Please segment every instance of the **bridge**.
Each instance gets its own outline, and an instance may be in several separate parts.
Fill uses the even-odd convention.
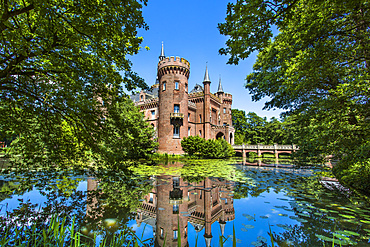
[[[233,147],[236,153],[237,152],[242,153],[242,157],[246,159],[246,154],[250,152],[256,152],[259,158],[263,153],[271,153],[275,154],[275,158],[278,159],[280,153],[290,154],[294,152],[300,148],[294,144],[290,145],[280,145],[276,144],[272,145],[264,145],[260,144],[254,145],[244,144],[242,145],[233,145]]]

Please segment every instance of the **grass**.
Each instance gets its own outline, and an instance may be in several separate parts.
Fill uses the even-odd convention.
[[[71,247],[94,246],[104,247],[109,246],[113,247],[124,246],[135,246],[144,245],[145,240],[141,240],[130,228],[126,228],[111,238],[105,238],[100,241],[100,243],[97,243],[95,233],[93,237],[88,237],[75,228],[76,223],[74,218],[70,226],[66,226],[66,218],[59,218],[55,216],[52,216],[49,223],[43,227],[39,228],[34,224],[30,226],[22,226],[10,228],[8,227],[4,232],[0,234],[0,246],[28,246],[38,247],[51,246],[62,247],[67,246]]]

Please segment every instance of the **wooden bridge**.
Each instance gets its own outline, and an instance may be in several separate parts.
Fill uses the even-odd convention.
[[[258,158],[259,157],[264,153],[271,153],[275,154],[275,158],[278,159],[280,153],[290,154],[300,149],[294,144],[290,145],[280,145],[276,144],[272,145],[264,145],[260,144],[254,145],[244,144],[242,145],[233,145],[233,147],[236,153],[237,152],[242,153],[243,158],[245,158],[247,153],[253,152],[257,153]]]

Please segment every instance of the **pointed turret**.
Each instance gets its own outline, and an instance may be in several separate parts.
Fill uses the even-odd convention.
[[[165,60],[164,48],[163,43],[162,41],[161,55],[160,53],[159,59],[161,62],[164,58]]]
[[[211,82],[209,76],[207,64],[206,65],[206,69],[203,83],[206,82]]]
[[[223,90],[221,82],[221,77],[220,75],[219,82],[218,89],[217,93],[224,93]]]

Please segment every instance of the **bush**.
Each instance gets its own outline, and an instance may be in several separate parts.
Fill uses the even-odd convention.
[[[235,153],[232,147],[226,140],[222,139],[214,140],[212,139],[206,140],[198,136],[191,136],[183,138],[181,142],[182,148],[184,152],[190,155],[196,154],[199,156],[206,158],[225,158],[233,156]]]

